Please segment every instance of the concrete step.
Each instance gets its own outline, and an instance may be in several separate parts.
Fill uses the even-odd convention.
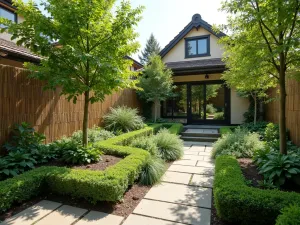
[[[218,133],[194,133],[188,132],[185,132],[181,133],[181,136],[184,137],[212,137],[219,138],[221,135]]]
[[[218,138],[216,137],[196,137],[186,136],[182,136],[181,139],[185,141],[196,142],[214,142],[218,140]]]

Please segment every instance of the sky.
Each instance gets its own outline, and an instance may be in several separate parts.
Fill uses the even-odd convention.
[[[136,7],[142,5],[146,7],[142,15],[143,17],[137,28],[137,31],[140,35],[138,39],[141,45],[141,51],[146,44],[146,41],[149,37],[152,32],[162,48],[166,46],[191,20],[194,14],[199,13],[205,21],[212,25],[226,24],[226,14],[218,10],[221,6],[221,0],[131,0],[132,7]],[[138,60],[138,53],[132,56],[134,59]]]
[[[220,10],[222,0],[130,0],[132,7],[145,6],[142,16],[143,18],[137,26],[136,30],[139,34],[138,40],[141,46],[140,51],[131,57],[139,61],[138,55],[145,46],[150,35],[152,32],[160,44],[161,48],[165,47],[170,42],[191,20],[193,15],[197,13],[201,15],[203,20],[212,25],[226,24],[226,14]],[[122,0],[117,0],[116,3],[117,4]],[[42,0],[35,0],[35,2],[39,2]],[[23,0],[26,2],[29,0]]]

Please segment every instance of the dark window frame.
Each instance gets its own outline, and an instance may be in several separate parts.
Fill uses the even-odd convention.
[[[191,58],[200,57],[211,56],[210,53],[210,35],[201,35],[203,36],[198,36],[185,38],[185,58]],[[196,39],[196,50],[198,54],[198,40],[202,40],[200,39],[206,39],[207,41],[207,52],[202,54],[189,55],[188,52],[188,42],[191,41],[195,41]]]
[[[13,14],[14,14],[14,22],[17,23],[18,23],[18,17],[16,13],[12,10],[1,5],[0,4],[0,9],[2,9]]]

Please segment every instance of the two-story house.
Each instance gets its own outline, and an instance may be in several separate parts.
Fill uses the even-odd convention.
[[[173,70],[173,79],[176,87],[174,96],[161,104],[160,114],[162,118],[167,118],[180,121],[189,124],[240,124],[244,121],[243,114],[248,110],[249,104],[248,99],[240,97],[236,91],[227,87],[221,77],[221,73],[225,71],[226,67],[224,63],[221,59],[223,54],[222,46],[217,41],[226,34],[222,33],[217,33],[213,30],[211,25],[204,21],[198,13],[192,17],[192,21],[163,49],[160,54],[167,67]]]

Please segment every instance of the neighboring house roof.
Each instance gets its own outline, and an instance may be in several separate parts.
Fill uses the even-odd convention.
[[[41,57],[33,53],[29,50],[28,49],[21,46],[19,46],[15,43],[14,42],[5,40],[0,38],[0,53],[2,53],[2,57],[5,53],[6,54],[8,55],[4,57],[6,58],[13,59],[13,60],[22,61],[39,62],[41,59]]]
[[[143,67],[143,65],[141,63],[134,59],[129,56],[126,56],[126,58],[132,60],[138,69],[144,68]]]
[[[197,29],[201,27],[213,34],[219,38],[220,38],[227,35],[222,32],[218,32],[220,33],[215,32],[212,28],[212,25],[208,24],[206,21],[202,20],[201,15],[199,14],[195,14],[194,16],[193,14],[192,20],[175,38],[167,45],[165,47],[160,53],[161,57],[164,57],[176,44],[190,32],[193,28],[197,28]]]
[[[166,67],[171,68],[175,75],[184,75],[204,73],[212,73],[223,72],[225,69],[225,63],[220,59],[222,58],[211,58],[213,59],[193,60],[188,61],[170,62],[166,63]]]

